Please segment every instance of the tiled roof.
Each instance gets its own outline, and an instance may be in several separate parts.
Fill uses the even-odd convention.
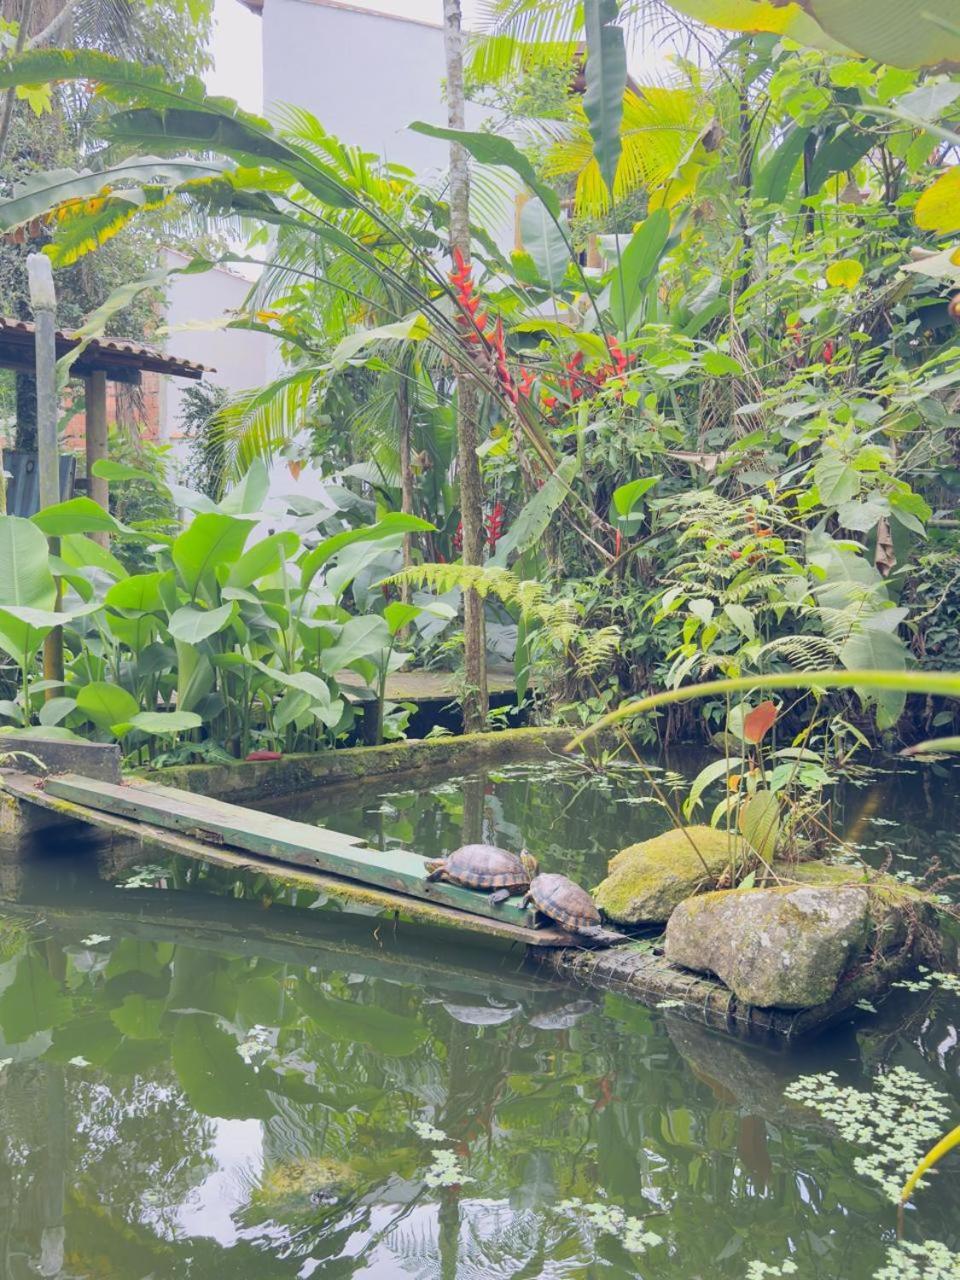
[[[90,339],[72,369],[79,375],[99,370],[120,375],[143,370],[200,380],[204,373],[216,371],[197,362],[169,356],[139,342],[114,338]],[[32,323],[11,318],[0,317],[0,367],[30,367],[33,362],[35,327]],[[57,330],[56,347],[58,359],[79,345],[81,339],[76,332]]]

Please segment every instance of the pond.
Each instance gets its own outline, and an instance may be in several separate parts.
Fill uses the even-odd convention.
[[[896,1212],[876,1179],[884,1149],[861,1143],[883,1108],[930,1115],[941,1132],[960,1122],[960,994],[930,976],[811,1044],[785,1052],[720,1038],[666,1010],[552,984],[526,970],[517,952],[410,927],[275,883],[92,842],[3,867],[0,913],[0,1227],[4,1277],[282,1277],[643,1278],[740,1280],[791,1274],[821,1280],[871,1280],[876,1275],[956,1276],[955,1270],[883,1271],[896,1238]],[[593,884],[611,851],[668,825],[635,771],[587,776],[568,764],[539,763],[470,776],[329,791],[281,806],[290,815],[434,854],[479,837],[532,850],[542,861]],[[915,766],[854,779],[837,799],[834,818],[870,860],[915,876],[934,858],[960,872],[960,811],[954,770]],[[960,1161],[953,1157],[906,1214],[906,1239],[960,1247]],[[838,1079],[810,1086],[820,1110],[784,1093],[797,1081],[826,1070]],[[690,771],[684,765],[657,775],[669,791]],[[864,1105],[838,1087],[875,1093]]]

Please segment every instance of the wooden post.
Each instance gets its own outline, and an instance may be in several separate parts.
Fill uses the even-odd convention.
[[[37,400],[37,441],[39,484],[39,506],[41,510],[58,504],[60,500],[59,462],[57,433],[58,399],[56,381],[55,317],[56,297],[50,260],[42,254],[32,252],[27,259],[28,280],[35,325],[35,357]],[[44,679],[48,682],[45,697],[48,701],[62,692],[53,682],[63,683],[63,628],[53,627],[44,639],[43,650]],[[58,556],[60,549],[59,538],[49,538],[50,553]],[[61,579],[57,578],[57,590],[54,609],[60,611],[62,587]],[[29,722],[30,708],[24,707]]]
[[[106,383],[106,372],[97,369],[85,379],[85,432],[88,496],[101,505],[105,510],[109,510],[109,488],[107,480],[95,475],[93,471],[94,462],[108,457],[108,437]],[[104,531],[90,534],[92,539],[106,548],[109,543],[109,534]]]

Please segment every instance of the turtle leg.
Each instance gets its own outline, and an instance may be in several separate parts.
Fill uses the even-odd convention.
[[[425,877],[425,881],[430,882],[440,880],[444,877],[446,868],[442,862],[438,864],[427,862],[426,866],[428,874]]]
[[[492,892],[489,896],[489,902],[493,905],[499,905],[508,900],[511,895],[511,890],[508,888],[502,888]]]

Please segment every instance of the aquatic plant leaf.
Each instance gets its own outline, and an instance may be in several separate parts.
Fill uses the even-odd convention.
[[[269,1118],[274,1110],[255,1071],[243,1061],[237,1052],[235,1039],[221,1028],[213,1017],[200,1013],[189,1013],[178,1016],[172,1039],[172,1061],[179,1081],[191,1104],[204,1115],[222,1118]]]
[[[76,694],[77,709],[90,721],[100,729],[109,729],[114,725],[129,720],[139,712],[140,706],[136,699],[125,689],[121,686],[104,681],[96,681],[81,687]]]
[[[768,791],[757,791],[741,808],[738,823],[741,832],[747,842],[756,853],[767,862],[772,860],[780,830],[779,805],[775,795]]]
[[[37,953],[29,952],[21,956],[13,980],[0,996],[0,1035],[9,1044],[21,1043],[36,1033],[54,1028],[69,1020],[72,1005],[62,993],[58,984],[51,975],[45,960]]]
[[[760,704],[743,717],[743,737],[748,741],[755,744],[759,744],[773,726],[776,720],[778,712],[776,704],[768,700]]]
[[[374,1052],[389,1056],[406,1056],[414,1052],[427,1039],[428,1031],[412,1017],[405,1017],[375,1005],[362,1005],[325,995],[311,984],[300,982],[294,999],[308,1019],[323,1033],[333,1040],[368,1045]]]

